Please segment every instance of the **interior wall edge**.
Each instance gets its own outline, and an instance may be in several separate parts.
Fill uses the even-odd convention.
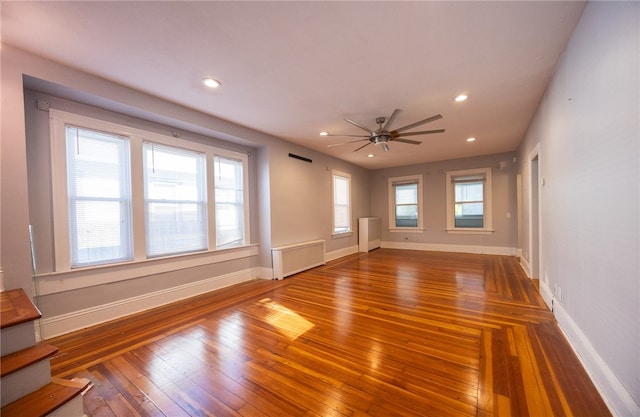
[[[554,300],[553,307],[553,311],[558,323],[559,327],[563,333],[599,392],[602,396],[605,402],[614,416],[621,417],[640,416],[640,407],[612,370],[601,357],[577,324],[562,306],[562,305]]]

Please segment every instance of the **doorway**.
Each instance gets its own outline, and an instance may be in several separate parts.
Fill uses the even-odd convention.
[[[529,211],[530,215],[529,228],[530,275],[532,280],[540,278],[540,225],[540,197],[539,188],[540,184],[539,161],[539,154],[536,147],[532,153],[529,160],[530,164],[530,188]]]

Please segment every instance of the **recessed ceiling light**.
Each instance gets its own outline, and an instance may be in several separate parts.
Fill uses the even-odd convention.
[[[325,131],[321,131],[323,132],[320,132],[320,136],[328,136],[329,132]]]
[[[477,139],[474,137],[470,137],[465,140],[468,142],[473,142]]]
[[[215,79],[211,78],[203,78],[202,81],[202,83],[206,86],[210,88],[217,88],[221,86],[221,82]]]
[[[468,99],[468,95],[464,94],[459,94],[461,95],[456,96],[454,100],[457,102],[461,102],[466,100]]]
[[[367,155],[369,158],[373,158],[374,156],[374,154],[369,154]]]

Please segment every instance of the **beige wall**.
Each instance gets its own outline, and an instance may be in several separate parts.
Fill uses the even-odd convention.
[[[128,297],[144,297],[145,293],[163,292],[174,287],[195,284],[219,275],[232,274],[242,270],[264,273],[271,268],[271,246],[325,238],[328,252],[354,250],[357,244],[357,233],[343,239],[331,239],[331,169],[338,169],[352,174],[353,198],[353,221],[368,214],[369,204],[368,171],[336,159],[290,144],[279,139],[190,110],[123,87],[2,44],[2,228],[0,257],[6,288],[25,288],[31,295],[35,295],[28,235],[29,224],[33,224],[38,273],[53,271],[48,113],[34,109],[37,98],[48,100],[53,107],[158,131],[165,131],[170,127],[184,133],[193,140],[215,142],[218,146],[251,152],[250,163],[251,241],[259,246],[258,255],[249,258],[193,267],[187,270],[140,276],[134,279],[65,291],[57,291],[37,298],[45,318],[96,308],[102,304],[115,303]],[[287,157],[290,151],[313,159],[311,164]],[[55,276],[47,278],[49,286],[55,280]]]
[[[450,250],[454,251],[515,254],[517,241],[516,172],[517,164],[514,160],[515,154],[507,153],[477,157],[428,163],[402,167],[377,170],[371,173],[371,187],[372,215],[382,217],[382,240],[388,244],[399,245],[406,248],[421,249]],[[495,231],[489,235],[467,234],[451,234],[447,232],[446,201],[446,171],[474,169],[491,167],[492,173],[493,227]],[[424,183],[424,232],[420,233],[389,232],[388,209],[388,177],[422,174]]]

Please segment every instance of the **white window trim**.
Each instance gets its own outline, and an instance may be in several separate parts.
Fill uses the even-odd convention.
[[[388,230],[391,232],[400,232],[419,233],[424,231],[424,214],[423,193],[424,186],[422,173],[421,174],[413,175],[397,177],[392,177],[388,178],[388,217],[389,225]],[[416,227],[395,227],[395,200],[394,183],[410,183],[412,182],[417,182],[418,200],[418,223]]]
[[[448,171],[446,174],[447,228],[447,232],[451,234],[475,234],[488,235],[494,232],[492,220],[492,171],[489,166],[488,168],[483,168],[454,171]],[[482,176],[485,178],[483,190],[484,197],[483,220],[483,228],[467,228],[455,227],[454,202],[455,204],[454,178],[466,176]]]
[[[69,124],[128,137],[130,142],[131,186],[134,197],[132,202],[133,244],[133,261],[91,266],[91,269],[110,268],[120,265],[128,265],[150,262],[154,259],[146,256],[143,186],[142,142],[146,141],[203,152],[206,156],[207,184],[208,201],[213,202],[213,155],[219,155],[242,160],[244,168],[245,240],[244,248],[250,246],[248,174],[248,158],[247,154],[222,149],[203,144],[122,125],[55,109],[50,109],[49,114],[50,118],[52,183],[52,207],[53,213],[55,274],[84,268],[71,268],[70,256],[66,164],[66,147],[65,126]],[[213,204],[209,203],[207,210],[209,217],[208,226],[209,250],[191,253],[217,253],[215,242],[215,222]]]
[[[336,170],[332,170],[331,180],[332,200],[332,232],[331,234],[332,238],[337,238],[351,236],[353,233],[352,204],[352,199],[351,174]],[[335,232],[335,191],[334,187],[335,183],[334,177],[336,176],[342,177],[348,179],[349,189],[349,202],[348,209],[349,229],[345,231],[341,232]]]

